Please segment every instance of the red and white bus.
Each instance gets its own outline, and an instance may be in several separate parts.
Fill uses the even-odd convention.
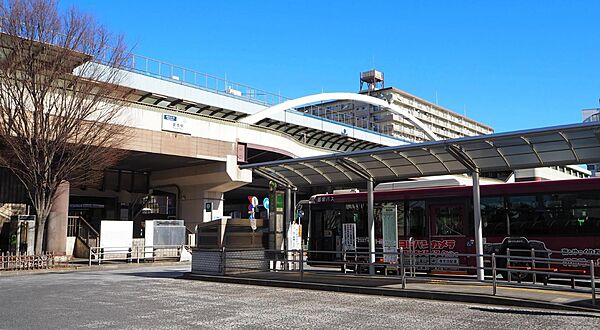
[[[506,248],[545,250],[557,251],[552,254],[552,258],[563,259],[563,268],[577,267],[581,261],[594,260],[600,268],[600,178],[523,182],[481,185],[481,208],[484,243],[484,253],[506,254]],[[378,191],[374,192],[375,210],[375,232],[377,252],[382,250],[382,207],[396,208],[397,220],[398,247],[408,248],[410,239],[418,256],[417,264],[439,265],[439,269],[445,269],[444,265],[470,265],[476,262],[456,255],[462,253],[475,253],[472,193],[472,186],[449,186],[428,188],[408,188]],[[368,245],[366,192],[352,192],[346,193],[323,194],[312,196],[310,206],[310,221],[304,221],[305,229],[310,231],[308,246],[309,250],[342,251],[343,223],[355,223],[357,247],[365,249]],[[332,261],[340,259],[341,254],[309,253],[309,261]]]

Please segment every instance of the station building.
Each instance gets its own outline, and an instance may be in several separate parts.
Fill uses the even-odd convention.
[[[248,218],[248,196],[268,196],[269,181],[246,170],[240,169],[239,165],[282,159],[317,156],[334,153],[408,144],[426,140],[426,136],[407,116],[416,117],[441,139],[494,133],[492,128],[398,89],[379,86],[377,72],[361,74],[361,82],[371,85],[358,93],[386,100],[407,115],[403,116],[382,106],[352,101],[332,100],[285,111],[251,124],[241,120],[287,101],[278,95],[143,57],[137,57],[135,63],[125,69],[127,77],[122,86],[130,90],[125,109],[135,120],[131,124],[134,135],[123,148],[131,152],[114,167],[106,170],[101,181],[95,185],[71,186],[64,193],[59,226],[54,226],[47,236],[59,252],[69,255],[74,253],[79,229],[83,226],[98,232],[102,220],[133,221],[133,237],[144,237],[143,221],[151,219],[184,219],[188,233],[192,234],[198,224],[227,217]],[[0,225],[6,239],[11,216],[31,214],[26,192],[17,180],[5,169],[0,169]],[[560,170],[536,170],[520,173],[481,173],[503,181],[544,180],[570,175]],[[335,185],[298,191],[298,199],[334,190]],[[590,175],[583,170],[570,168],[579,177]],[[176,120],[178,127],[171,126]]]

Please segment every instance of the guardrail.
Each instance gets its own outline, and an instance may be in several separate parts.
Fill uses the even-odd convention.
[[[453,264],[438,264],[430,261],[447,255],[439,253],[418,253],[413,249],[400,248],[397,252],[386,252],[306,250],[224,249],[194,249],[196,253],[208,252],[220,254],[220,269],[222,274],[253,271],[289,271],[298,273],[302,282],[305,272],[318,273],[324,271],[331,274],[331,270],[321,270],[313,267],[306,271],[306,265],[335,267],[344,273],[352,272],[356,275],[372,275],[378,272],[387,276],[391,271],[400,277],[403,290],[407,287],[407,278],[425,275],[433,270],[474,272],[483,269],[486,274],[485,282],[491,283],[493,296],[497,294],[498,287],[511,286],[539,287],[539,278],[546,287],[550,278],[570,280],[570,287],[560,283],[552,283],[553,287],[563,290],[573,290],[590,294],[592,303],[596,306],[596,281],[595,268],[599,266],[593,260],[583,261],[571,268],[562,268],[564,259],[538,256],[542,254],[548,255],[554,251],[544,250],[523,250],[509,249],[506,254],[483,254],[453,253],[452,257],[464,261]],[[384,256],[396,261],[388,262],[379,261],[372,263],[368,261],[373,253],[380,261]],[[318,254],[321,259],[326,255],[332,255],[331,260],[324,260],[307,259],[307,256]],[[482,267],[474,266],[475,259],[483,256],[484,263]],[[531,253],[527,256],[515,255],[524,252]],[[429,262],[423,263],[423,259]]]
[[[89,267],[95,261],[99,266],[102,262],[113,261],[137,262],[150,260],[153,261],[161,259],[179,259],[184,249],[190,252],[191,247],[188,245],[159,245],[155,246],[145,246],[123,247],[112,247],[108,248],[102,247],[90,247],[88,262]]]

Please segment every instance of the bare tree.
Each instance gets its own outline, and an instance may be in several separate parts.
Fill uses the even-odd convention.
[[[9,168],[24,184],[37,215],[35,252],[41,253],[47,219],[50,213],[57,188],[63,181],[68,181],[72,186],[97,179],[104,169],[115,164],[123,154],[117,150],[127,134],[122,113],[124,92],[118,85],[122,77],[119,70],[126,63],[127,57],[122,37],[113,37],[91,17],[72,9],[64,13],[59,12],[56,2],[49,0],[13,0],[0,3],[0,165]]]

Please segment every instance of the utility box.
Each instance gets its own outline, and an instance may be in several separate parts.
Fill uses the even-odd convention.
[[[184,220],[145,220],[145,246],[178,246],[185,245],[186,241],[186,228],[184,224]]]
[[[146,220],[145,223],[144,253],[146,258],[166,257],[167,250],[185,245],[186,241],[186,228],[184,224],[184,220]]]

